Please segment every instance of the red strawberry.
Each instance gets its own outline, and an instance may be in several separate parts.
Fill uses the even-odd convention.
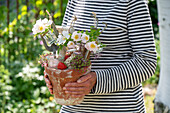
[[[59,61],[57,68],[62,70],[67,68],[67,67],[64,63],[60,62]]]
[[[71,56],[72,55],[65,55],[64,61]]]

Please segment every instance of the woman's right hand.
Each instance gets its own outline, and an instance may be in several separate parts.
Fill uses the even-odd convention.
[[[48,88],[51,94],[53,94],[53,87],[51,82],[48,77],[48,76],[45,71],[44,69],[44,80],[45,78],[46,85]]]

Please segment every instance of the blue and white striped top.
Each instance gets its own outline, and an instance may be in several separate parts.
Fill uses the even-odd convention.
[[[126,113],[124,112],[133,113],[141,113],[145,112],[144,101],[142,91],[142,87],[141,82],[142,82],[149,78],[154,74],[156,67],[156,54],[152,27],[151,20],[146,1],[142,0],[69,0],[67,6],[65,14],[63,21],[63,25],[69,25],[73,16],[76,15],[78,19],[77,20],[74,27],[77,30],[90,30],[90,26],[93,26],[94,21],[91,15],[92,11],[96,13],[99,20],[98,28],[104,29],[105,25],[101,23],[104,22],[108,24],[108,26],[104,32],[99,36],[99,40],[106,45],[100,55],[96,60],[91,55],[92,66],[92,70],[96,72],[97,76],[97,80],[96,84],[92,90],[91,94],[85,96],[84,100],[81,104],[77,105],[69,106],[62,106],[61,113],[121,113]]]

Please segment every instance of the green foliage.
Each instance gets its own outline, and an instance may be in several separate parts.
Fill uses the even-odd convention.
[[[90,40],[91,41],[96,41],[98,36],[100,35],[100,29],[95,29],[94,26],[91,26],[90,31],[90,33],[86,33],[91,37]]]
[[[5,1],[1,1],[0,10],[0,17],[1,15],[0,22],[0,112],[3,113],[55,113],[59,112],[60,106],[55,103],[53,98],[50,94],[45,84],[43,77],[43,70],[38,63],[38,56],[42,53],[44,49],[40,42],[38,37],[36,41],[32,34],[32,30],[33,24],[37,19],[42,18],[48,17],[45,11],[47,9],[49,12],[54,14],[53,18],[56,24],[60,25],[62,21],[67,0],[63,0],[63,7],[60,7],[61,0],[54,0],[54,3],[51,2],[51,0],[29,0],[28,7],[25,2],[25,1],[19,0],[19,13],[17,16],[16,1],[10,1],[9,14],[10,18],[9,19],[9,26],[7,26],[7,9]],[[28,8],[28,12],[27,11]]]
[[[153,31],[154,29],[154,34],[156,39],[159,39],[158,33],[159,31],[159,26],[158,15],[157,4],[157,0],[148,0],[149,3],[148,4],[151,17],[152,21]]]
[[[2,112],[4,112],[4,108],[6,103],[6,100],[10,98],[9,96],[9,92],[13,87],[8,84],[12,82],[11,81],[9,77],[9,73],[7,69],[4,69],[6,68],[2,65],[0,65],[0,76],[1,74],[0,79],[0,104],[1,102],[0,107],[0,112],[4,113]]]
[[[55,113],[60,110],[60,106],[56,104],[55,103],[53,99],[50,100],[50,94],[47,87],[46,88],[41,69],[39,66],[39,64],[30,63],[26,65],[25,65],[19,73],[17,75],[18,65],[17,67],[13,67],[13,71],[14,69],[16,73],[11,74],[3,67],[5,66],[0,66],[0,74],[2,75],[0,81],[0,88],[1,86],[0,93],[0,103],[1,113],[7,113],[5,112],[12,113],[14,112],[19,113],[27,113],[25,112],[37,113],[35,112],[42,113],[46,112],[49,113]]]

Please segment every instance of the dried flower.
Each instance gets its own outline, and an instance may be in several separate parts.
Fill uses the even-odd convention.
[[[83,67],[90,66],[91,64],[89,59],[85,59],[82,54],[78,55],[74,55],[76,56],[70,61],[70,66],[74,68],[75,69],[81,69]]]

